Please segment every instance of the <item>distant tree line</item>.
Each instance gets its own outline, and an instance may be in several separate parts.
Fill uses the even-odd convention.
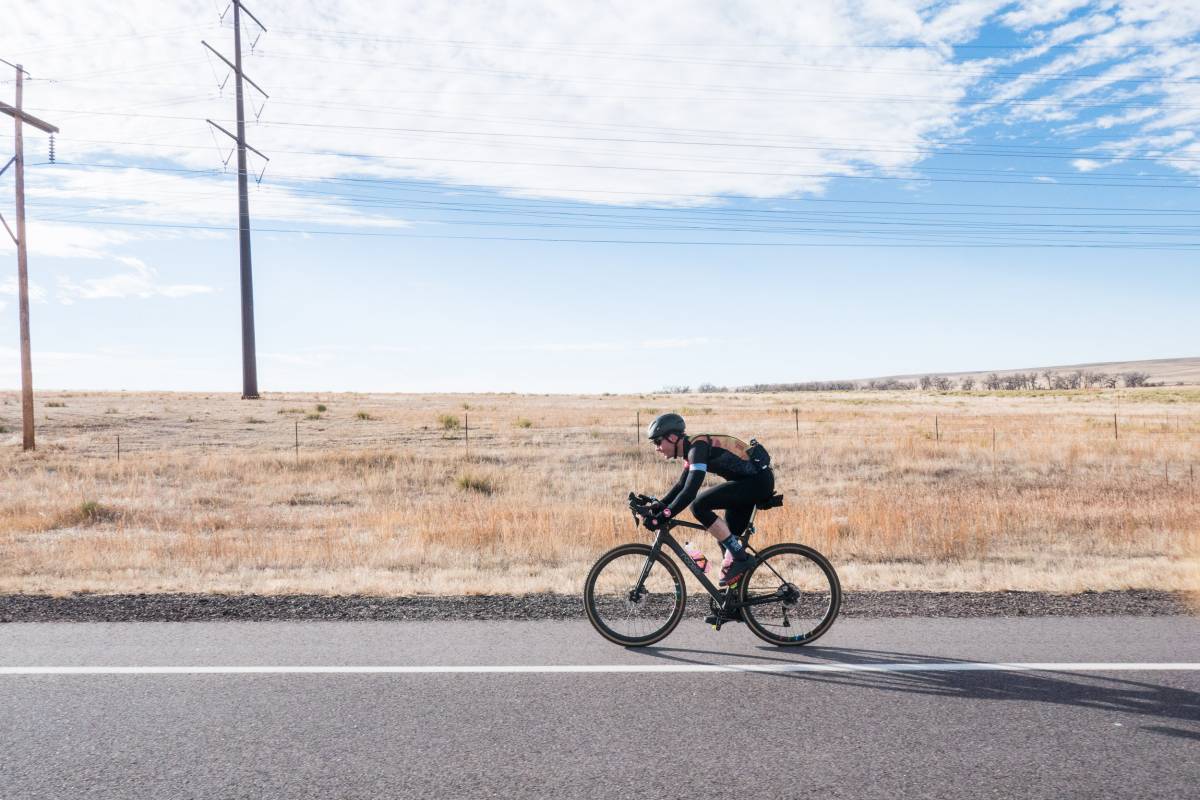
[[[1150,384],[1148,373],[1133,371],[1118,373],[1076,370],[1062,373],[1051,370],[1039,372],[1019,372],[1002,375],[991,373],[978,381],[980,388],[987,390],[1062,390],[1092,388],[1116,388],[1120,386],[1131,388],[1163,384]],[[960,389],[969,390],[974,387],[975,381],[968,376],[960,382]]]
[[[1003,375],[991,373],[982,378],[967,376],[959,379],[933,374],[921,376],[917,381],[903,381],[893,378],[864,381],[818,381],[794,383],[764,383],[733,387],[702,383],[695,387],[696,393],[719,393],[732,391],[751,393],[782,392],[815,392],[860,390],[883,391],[903,391],[919,389],[928,391],[1019,390],[1067,390],[1071,389],[1163,386],[1161,382],[1151,384],[1149,373],[1134,371],[1115,373],[1077,370],[1069,372],[1044,371],[1016,372]],[[671,394],[684,394],[693,392],[692,386],[665,386],[660,392]]]

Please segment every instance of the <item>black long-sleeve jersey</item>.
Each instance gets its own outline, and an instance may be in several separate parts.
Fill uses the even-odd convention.
[[[685,438],[685,458],[683,471],[676,483],[662,500],[673,517],[689,506],[695,498],[707,474],[711,472],[727,480],[736,480],[757,475],[763,468],[753,460],[750,452],[751,446],[736,437],[716,434],[698,434]]]

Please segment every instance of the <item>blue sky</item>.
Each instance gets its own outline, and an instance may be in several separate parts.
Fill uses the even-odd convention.
[[[248,7],[269,28],[245,59],[244,72],[271,95],[266,101],[252,90],[248,139],[271,163],[252,157],[251,205],[260,390],[633,392],[704,381],[727,385],[1196,355],[1200,196],[1200,4],[1169,2],[863,2],[395,4],[341,3],[335,16],[324,3],[262,1]],[[236,391],[241,388],[236,187],[228,145],[204,120],[233,128],[233,96],[226,69],[199,42],[232,52],[231,15],[223,2],[58,3],[19,3],[0,55],[27,68],[26,108],[61,128],[51,166],[44,135],[26,132],[35,387]],[[0,240],[0,312],[0,388],[19,386],[14,247]],[[12,169],[0,177],[0,213],[12,221]],[[13,80],[1,72],[0,97],[11,103]]]

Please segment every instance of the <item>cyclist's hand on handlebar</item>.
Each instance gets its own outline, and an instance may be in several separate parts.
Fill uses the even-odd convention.
[[[647,516],[644,523],[648,529],[657,531],[667,526],[669,515],[664,512],[661,508],[660,510]]]
[[[650,516],[658,512],[664,507],[656,498],[641,494],[635,494],[631,492],[629,495],[629,507],[634,513],[644,517]]]

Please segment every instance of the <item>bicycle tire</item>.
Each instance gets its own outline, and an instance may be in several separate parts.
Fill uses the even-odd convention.
[[[768,547],[757,554],[757,565],[742,578],[738,596],[744,621],[753,633],[773,645],[789,647],[807,645],[823,635],[834,622],[840,610],[842,595],[839,579],[830,561],[813,548],[795,543],[783,543]],[[755,604],[750,601],[762,600],[767,597],[779,597],[775,602]],[[793,632],[789,613],[793,616],[801,629]]]
[[[616,547],[600,556],[589,572],[584,587],[584,606],[589,620],[598,633],[613,643],[628,647],[641,647],[655,643],[671,633],[683,617],[686,604],[686,589],[682,574],[677,564],[659,551],[646,583],[652,584],[644,597],[635,599],[627,596],[653,550],[648,544],[631,543]],[[637,634],[624,628],[646,628],[638,621],[655,625],[654,619],[669,603],[669,609],[661,625]],[[627,625],[614,627],[622,613]]]

